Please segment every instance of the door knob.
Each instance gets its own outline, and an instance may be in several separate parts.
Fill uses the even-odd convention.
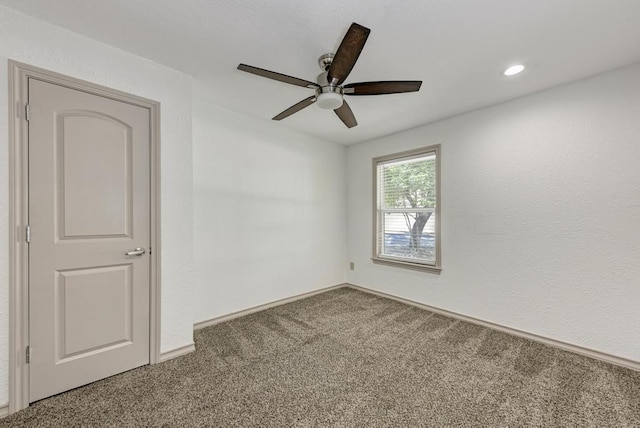
[[[125,253],[126,256],[142,256],[146,252],[144,248],[140,247],[139,247],[132,251],[130,251]]]

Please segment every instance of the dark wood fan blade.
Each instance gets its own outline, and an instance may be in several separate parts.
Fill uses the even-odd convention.
[[[344,89],[343,93],[346,95],[377,95],[399,93],[420,91],[419,90],[423,81],[377,81],[373,82],[361,82],[344,85]]]
[[[276,120],[278,121],[283,119],[307,107],[312,104],[317,100],[315,95],[301,101],[285,110],[279,114],[272,118],[272,120]]]
[[[350,128],[357,126],[357,122],[355,117],[347,102],[343,100],[342,106],[334,110],[334,111],[347,127]]]
[[[333,59],[327,75],[328,82],[332,85],[339,85],[344,82],[354,66],[361,52],[371,30],[356,23],[352,23],[341,43]]]
[[[254,74],[293,85],[310,88],[314,89],[319,87],[319,85],[313,82],[302,79],[267,70],[256,67],[251,66],[244,64],[239,64],[237,68],[242,71]]]

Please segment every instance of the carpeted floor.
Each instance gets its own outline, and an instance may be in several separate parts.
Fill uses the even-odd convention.
[[[137,369],[33,404],[30,408],[0,420],[0,426],[259,426],[263,427],[312,426],[374,427],[383,426],[591,426],[595,427],[640,426],[640,373],[628,370],[422,310],[348,288],[342,288],[194,332],[197,352],[168,362]]]

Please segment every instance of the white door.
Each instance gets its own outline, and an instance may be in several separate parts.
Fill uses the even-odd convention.
[[[31,233],[29,248],[29,288],[30,402],[37,400],[149,363],[150,262],[149,257],[150,227],[150,111],[145,108],[29,78],[29,221]]]

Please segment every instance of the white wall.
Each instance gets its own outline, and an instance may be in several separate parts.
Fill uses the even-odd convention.
[[[282,128],[278,124],[241,115],[202,101],[195,101],[193,111],[195,281],[194,286],[194,321],[201,321],[291,296],[346,282],[346,205],[345,148]]]
[[[348,282],[463,314],[638,361],[640,355],[640,64],[619,70],[348,148],[348,258],[355,263],[355,271],[349,273]],[[438,143],[442,144],[442,236],[443,272],[439,275],[374,264],[370,261],[372,217],[371,161],[372,157]]]
[[[0,407],[8,402],[8,246],[8,109],[7,90],[8,86],[7,59],[12,59],[152,99],[161,102],[161,141],[162,179],[161,183],[162,245],[162,352],[173,349],[192,342],[191,286],[192,280],[192,162],[191,139],[191,79],[187,76],[133,55],[10,10],[0,6],[0,107],[0,153],[0,220]]]

